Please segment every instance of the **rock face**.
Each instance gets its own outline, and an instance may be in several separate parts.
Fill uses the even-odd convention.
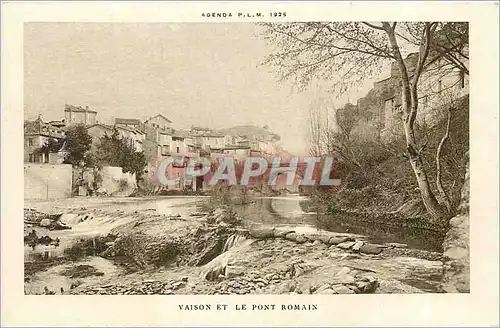
[[[444,252],[443,257],[443,283],[442,287],[444,291],[451,293],[466,293],[470,292],[470,260],[469,241],[470,237],[469,224],[469,167],[467,167],[466,175],[461,197],[461,202],[459,210],[459,214],[450,220],[450,228],[446,235],[443,245]]]

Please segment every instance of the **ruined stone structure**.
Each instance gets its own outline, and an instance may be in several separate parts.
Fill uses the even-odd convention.
[[[365,96],[357,101],[357,112],[359,116],[352,133],[358,137],[374,140],[390,141],[397,135],[402,134],[401,123],[401,107],[402,103],[400,73],[395,61],[391,66],[390,76],[374,83],[373,87]],[[419,100],[419,113],[417,117],[417,124],[426,124],[432,126],[443,116],[442,106],[455,102],[469,94],[469,83],[468,76],[462,71],[453,67],[447,67],[441,59],[428,64],[420,79],[418,88]],[[411,78],[418,62],[418,53],[410,53],[405,60]],[[442,68],[438,72],[437,68]]]
[[[465,181],[462,189],[461,202],[458,215],[450,220],[450,228],[446,235],[443,245],[444,252],[443,261],[443,289],[447,292],[454,293],[461,292],[470,293],[470,216],[469,212],[470,194],[469,167],[467,167]]]

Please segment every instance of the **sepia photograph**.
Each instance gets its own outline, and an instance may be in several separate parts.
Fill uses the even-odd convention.
[[[208,22],[110,22],[25,22],[23,27],[24,167],[24,295],[268,295],[407,294],[470,293],[469,210],[469,23],[465,21],[313,21],[210,22],[210,18],[253,17],[287,17],[287,12],[233,12],[199,13]],[[253,304],[256,310],[274,310],[275,306],[286,307],[280,310],[316,310],[317,305],[305,302],[285,305]],[[189,304],[179,310],[202,310],[205,305]]]

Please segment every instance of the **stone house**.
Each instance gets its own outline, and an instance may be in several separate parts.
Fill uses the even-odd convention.
[[[34,121],[24,121],[24,163],[41,163],[58,162],[58,159],[53,155],[42,152],[41,148],[52,139],[55,140],[60,140],[64,138],[65,134],[63,130],[55,126],[45,123],[40,117]],[[49,159],[53,157],[53,162]]]
[[[80,106],[76,106],[65,104],[65,119],[64,121],[67,127],[71,125],[76,124],[92,125],[97,123],[96,119],[97,115],[97,111],[90,110],[88,106],[84,108]]]
[[[222,133],[209,128],[196,127],[192,127],[189,132],[189,133],[193,140],[193,147],[196,149],[202,149],[210,152],[213,151],[221,153],[226,144],[226,134]]]
[[[99,143],[100,138],[106,135],[110,135],[109,136],[113,134],[113,126],[109,125],[101,124],[95,124],[88,127],[87,128],[87,132],[92,138],[92,151],[95,151],[97,146]]]
[[[137,129],[130,128],[123,126],[114,126],[102,124],[98,123],[87,127],[87,132],[92,138],[92,145],[94,150],[98,143],[100,138],[106,135],[112,135],[115,128],[117,130],[120,137],[127,139],[134,148],[137,153],[143,151],[143,146],[145,139],[145,132]]]
[[[141,152],[143,151],[143,147],[144,141],[146,137],[146,133],[140,130],[140,129],[125,127],[127,126],[125,126],[118,125],[114,127],[118,130],[119,135],[123,138],[127,139],[132,147],[134,148],[136,152]]]
[[[153,116],[145,121],[144,125],[148,127],[153,128],[164,130],[171,129],[171,125],[172,121],[163,115],[162,114],[158,114],[154,116]]]
[[[128,128],[133,129],[144,131],[144,123],[143,123],[138,119],[117,118],[115,118],[115,119],[115,126],[120,126]]]

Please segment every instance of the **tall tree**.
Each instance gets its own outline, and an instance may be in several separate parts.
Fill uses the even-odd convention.
[[[467,54],[468,40],[468,28],[458,24],[431,22],[409,23],[385,22],[380,23],[362,22],[309,22],[305,23],[263,23],[263,35],[277,50],[269,55],[263,63],[275,66],[280,80],[293,80],[299,89],[303,89],[315,78],[332,82],[336,90],[342,93],[354,84],[358,84],[368,77],[380,72],[385,62],[395,62],[399,73],[402,101],[403,129],[406,140],[406,154],[415,176],[425,207],[432,218],[436,221],[448,218],[451,214],[438,201],[430,185],[428,177],[423,165],[422,156],[425,145],[416,137],[414,128],[419,109],[418,85],[421,77],[428,64],[443,59],[447,63],[467,67],[467,58],[459,54]],[[404,58],[406,54],[416,51],[418,55],[415,65],[410,65]]]
[[[78,124],[67,128],[61,151],[62,150],[65,154],[64,163],[69,164],[76,166],[83,165],[87,164],[86,158],[91,147],[92,137],[88,133],[84,125]],[[46,147],[55,149],[54,147],[58,148],[56,143],[47,144]]]
[[[97,146],[96,154],[94,156],[94,161],[96,166],[108,165],[112,166],[121,167],[124,173],[135,173],[137,182],[141,180],[147,163],[144,153],[136,151],[134,147],[128,139],[120,137],[118,132],[115,128],[112,134],[101,137]]]

